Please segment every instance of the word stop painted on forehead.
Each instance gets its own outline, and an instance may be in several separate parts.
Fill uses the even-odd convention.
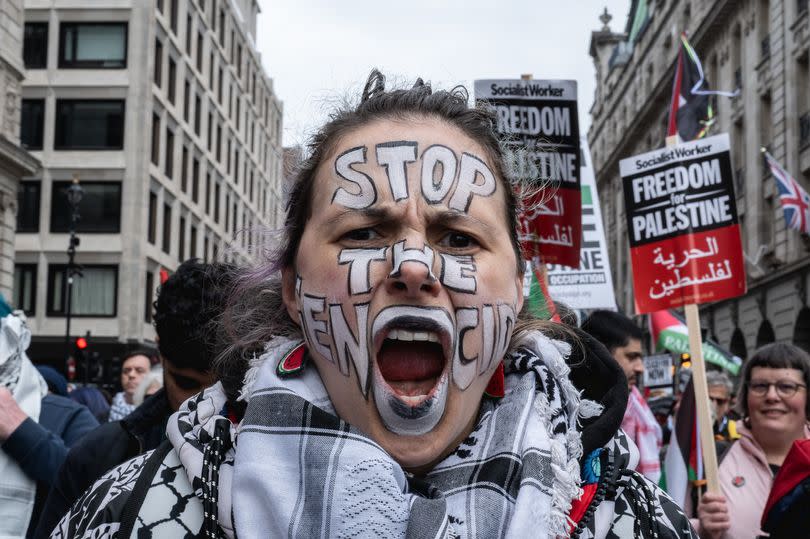
[[[441,145],[431,145],[421,155],[421,178],[420,185],[423,197],[431,204],[439,204],[454,190],[447,203],[450,209],[467,213],[474,196],[487,197],[495,193],[497,184],[494,174],[484,160],[464,151],[459,160],[451,148]],[[351,183],[350,189],[340,185],[333,193],[332,202],[351,209],[366,209],[378,200],[377,189],[369,176],[354,167],[367,164],[367,145],[346,150],[335,159],[334,168],[337,176]],[[396,202],[408,198],[408,164],[415,162],[418,151],[418,143],[414,141],[389,141],[375,145],[375,153],[378,165],[384,169],[391,193]]]

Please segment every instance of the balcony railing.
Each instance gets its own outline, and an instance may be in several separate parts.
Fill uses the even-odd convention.
[[[805,112],[799,119],[800,148],[810,144],[810,112]]]
[[[761,45],[761,60],[767,60],[770,56],[770,36],[768,35],[763,38]]]

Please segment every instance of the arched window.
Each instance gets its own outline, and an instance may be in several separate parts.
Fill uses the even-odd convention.
[[[744,361],[747,357],[747,350],[745,338],[743,333],[739,327],[736,327],[732,335],[730,343],[729,348],[732,354],[739,357]]]
[[[769,344],[775,342],[775,334],[772,326],[770,322],[766,318],[761,324],[757,333],[756,346],[757,349],[764,345]]]
[[[810,307],[804,306],[799,312],[794,329],[793,339],[793,343],[799,347],[810,353]]]

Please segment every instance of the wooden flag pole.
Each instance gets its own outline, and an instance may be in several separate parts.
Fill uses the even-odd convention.
[[[707,490],[710,493],[720,493],[718,477],[718,466],[708,392],[705,363],[703,358],[702,337],[698,306],[694,303],[685,305],[684,309],[687,323],[692,370],[692,375],[698,419],[699,432]],[[667,137],[666,142],[667,147],[677,145],[677,135]]]

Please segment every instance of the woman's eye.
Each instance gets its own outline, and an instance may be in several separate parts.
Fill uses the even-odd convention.
[[[379,234],[375,230],[371,228],[362,228],[358,229],[352,230],[343,235],[342,238],[344,240],[355,241],[360,242],[373,240],[378,238]]]
[[[473,238],[466,234],[458,232],[450,232],[442,239],[441,244],[447,247],[458,249],[470,248],[476,246],[477,242]]]

